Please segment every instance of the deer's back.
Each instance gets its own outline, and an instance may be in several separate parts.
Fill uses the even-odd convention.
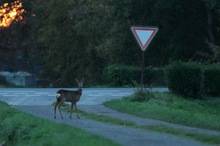
[[[62,100],[70,102],[75,102],[79,101],[80,97],[82,93],[82,89],[81,91],[79,90],[75,91],[65,90],[59,90],[58,89],[57,94],[59,94],[59,95],[58,99],[59,98]]]

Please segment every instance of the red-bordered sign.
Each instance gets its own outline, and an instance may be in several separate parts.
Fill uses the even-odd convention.
[[[132,26],[131,29],[138,43],[142,50],[143,51],[147,50],[146,49],[149,45],[152,40],[158,31],[158,27],[153,27],[149,26],[143,27],[136,26]]]

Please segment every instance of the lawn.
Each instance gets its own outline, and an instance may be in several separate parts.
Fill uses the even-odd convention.
[[[134,95],[120,99],[113,100],[105,102],[104,105],[112,108],[121,112],[122,112],[142,117],[156,119],[178,124],[190,126],[203,128],[207,129],[220,130],[220,98],[214,98],[194,99],[184,98],[180,96],[175,95],[169,92],[160,93],[158,92],[153,92],[154,98],[150,98],[150,99],[143,102],[133,102],[132,100]]]
[[[94,135],[85,132],[79,129],[63,124],[54,123],[44,119],[38,118],[28,114],[19,111],[15,109],[4,103],[0,102],[0,107],[1,105],[0,112],[0,145],[3,143],[8,146],[12,145],[15,146],[19,146],[30,145],[35,146],[48,145],[58,146],[63,145],[86,146],[114,146],[118,145],[110,140]]]

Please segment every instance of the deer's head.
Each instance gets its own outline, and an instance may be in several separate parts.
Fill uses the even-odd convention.
[[[78,81],[78,79],[76,79],[77,85],[78,83],[78,87],[79,89],[83,88],[84,80],[83,78],[81,81]]]

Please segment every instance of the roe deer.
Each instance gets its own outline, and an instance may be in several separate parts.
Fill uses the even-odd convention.
[[[79,82],[76,78],[76,81],[78,85],[78,90],[74,91],[66,90],[59,90],[55,93],[57,93],[56,97],[57,101],[54,108],[54,119],[56,119],[56,107],[58,106],[59,111],[60,113],[60,117],[63,119],[62,113],[60,107],[61,109],[61,107],[65,101],[67,102],[71,102],[71,107],[70,116],[69,116],[72,120],[72,116],[73,106],[74,104],[77,114],[77,118],[79,119],[78,113],[76,105],[77,102],[79,101],[82,94],[82,90],[84,81],[84,79]]]

